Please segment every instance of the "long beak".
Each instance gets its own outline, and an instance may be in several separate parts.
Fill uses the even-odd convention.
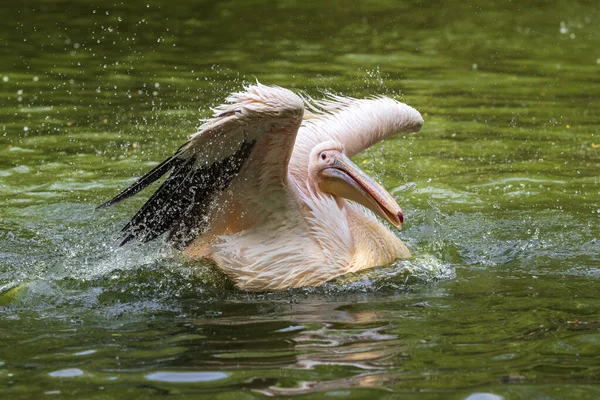
[[[325,192],[330,194],[357,202],[366,207],[382,218],[386,220],[400,230],[404,219],[401,209],[392,196],[379,184],[367,175],[347,157],[343,154],[339,154],[331,165],[320,172],[320,178],[319,187]]]

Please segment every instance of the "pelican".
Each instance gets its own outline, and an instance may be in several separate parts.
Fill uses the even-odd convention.
[[[144,243],[166,234],[166,241],[192,259],[207,259],[217,265],[240,289],[248,291],[279,291],[294,287],[317,286],[341,275],[391,263],[396,260],[411,258],[410,252],[400,239],[381,222],[378,217],[400,230],[404,220],[402,210],[391,195],[350,160],[352,156],[393,134],[418,132],[424,123],[420,113],[411,107],[388,97],[361,99],[332,95],[322,100],[307,99],[281,87],[257,83],[227,97],[226,103],[215,108],[213,117],[205,121],[196,133],[172,155],[100,208],[108,207],[134,195],[170,171],[170,175],[122,230],[121,246],[135,239]]]

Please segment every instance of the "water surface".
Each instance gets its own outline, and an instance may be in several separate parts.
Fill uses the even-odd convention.
[[[336,1],[178,1],[81,2],[40,0],[0,4],[0,287],[0,394],[7,398],[144,398],[169,395],[181,398],[258,398],[295,395],[306,398],[509,399],[599,399],[600,395],[600,10],[594,2],[476,2],[366,1],[354,6]],[[382,94],[407,102],[422,112],[426,124],[419,134],[395,137],[354,158],[358,164],[392,191],[408,220],[400,235],[415,255],[415,260],[342,278],[321,288],[252,295],[235,290],[225,278],[207,266],[186,262],[160,242],[118,249],[115,242],[120,229],[149,193],[102,212],[94,208],[173,152],[228,93],[255,79],[320,97],[324,91],[360,97]]]

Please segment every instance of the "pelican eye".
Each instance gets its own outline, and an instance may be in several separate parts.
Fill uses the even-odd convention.
[[[322,160],[326,160],[327,159],[327,155],[324,151],[322,154],[321,152],[321,158]]]

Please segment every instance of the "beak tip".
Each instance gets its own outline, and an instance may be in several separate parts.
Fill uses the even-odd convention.
[[[404,217],[402,211],[398,211],[397,215],[399,220],[400,224],[403,224],[404,222]]]

